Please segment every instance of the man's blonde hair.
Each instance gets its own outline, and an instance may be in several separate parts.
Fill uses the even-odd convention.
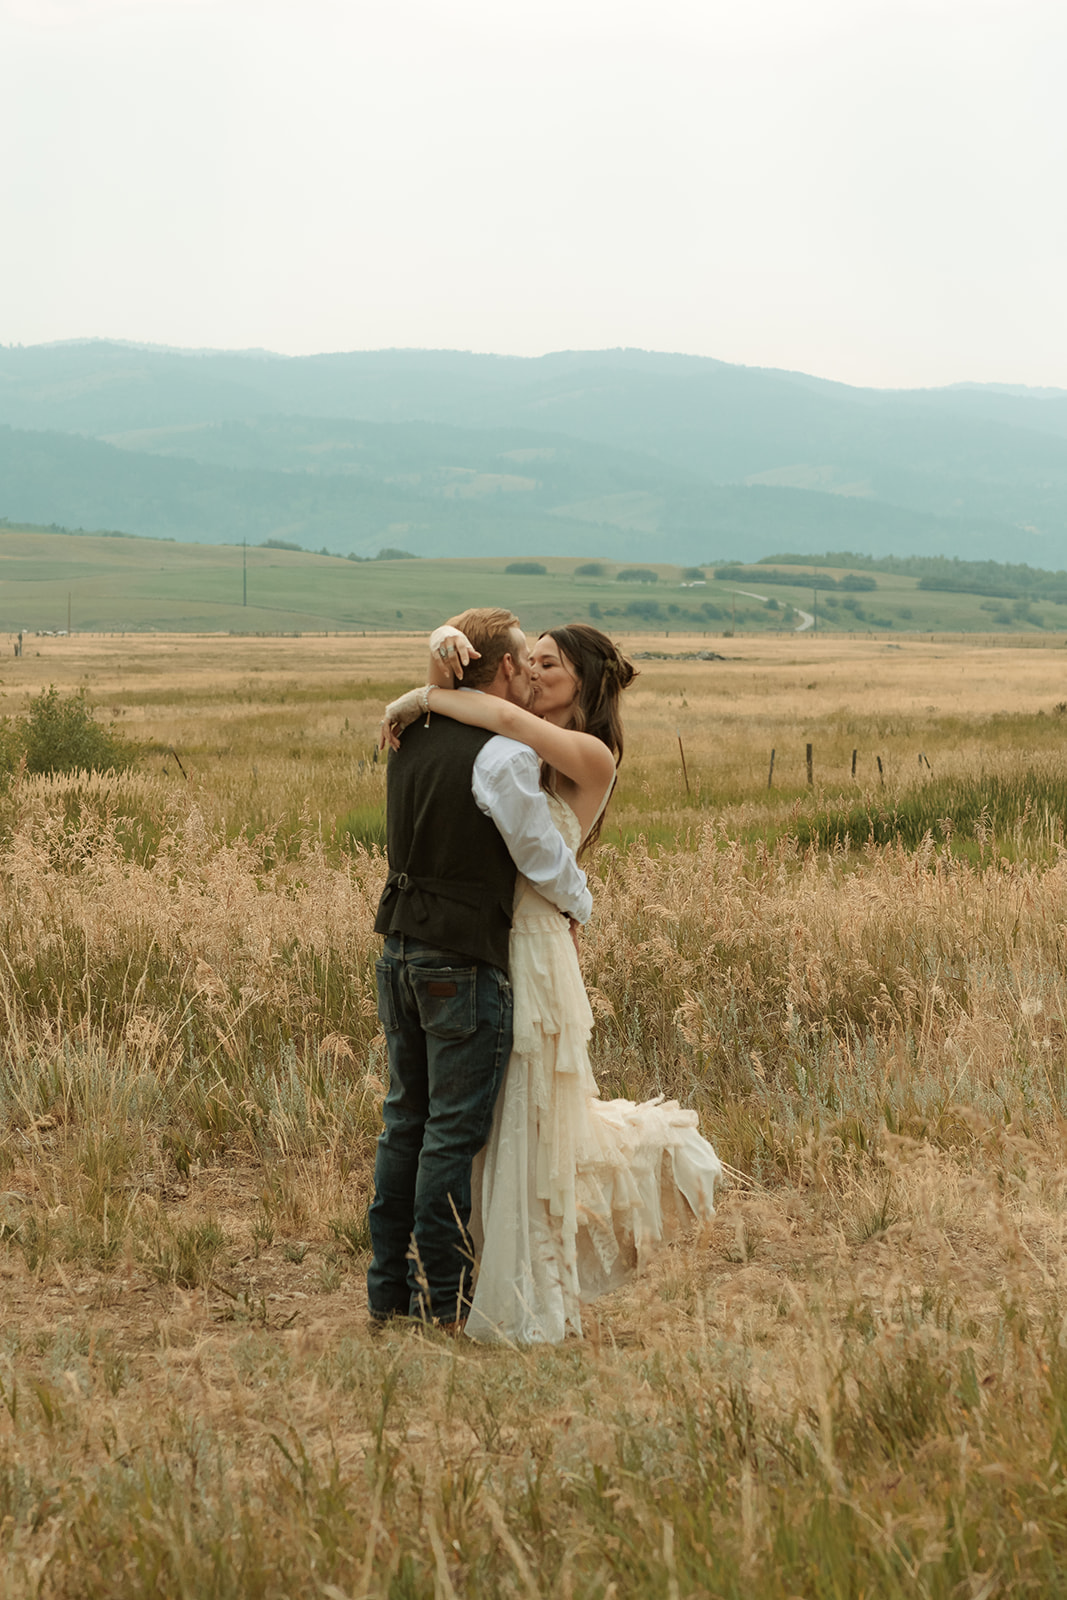
[[[504,655],[513,650],[512,630],[521,627],[515,614],[503,608],[482,607],[470,609],[448,620],[450,625],[461,630],[481,656],[464,669],[463,684],[471,688],[484,689],[494,680]]]

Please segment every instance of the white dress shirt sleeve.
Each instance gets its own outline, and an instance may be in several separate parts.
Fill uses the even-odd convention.
[[[581,924],[587,922],[592,912],[592,898],[584,874],[552,819],[540,781],[539,762],[534,752],[527,746],[497,734],[480,749],[473,768],[472,791],[477,806],[494,821],[518,869],[543,896]]]

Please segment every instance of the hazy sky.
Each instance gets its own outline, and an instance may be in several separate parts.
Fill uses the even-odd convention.
[[[288,352],[426,345],[521,354],[621,345],[683,351],[885,386],[990,379],[1067,387],[1067,4],[1059,0],[395,0],[0,0],[0,341],[29,343],[95,334],[191,346],[262,347]]]

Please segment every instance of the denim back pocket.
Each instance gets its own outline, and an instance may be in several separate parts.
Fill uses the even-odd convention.
[[[385,959],[379,958],[375,963],[377,983],[377,1012],[378,1018],[386,1032],[396,1032],[398,1027],[395,988],[395,975],[392,963]]]
[[[421,1026],[425,1032],[440,1039],[461,1040],[472,1036],[477,1026],[477,968],[421,968],[410,966],[408,976],[416,998]]]

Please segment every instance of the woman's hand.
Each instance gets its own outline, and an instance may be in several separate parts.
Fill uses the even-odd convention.
[[[422,715],[428,713],[428,687],[420,687],[410,691],[387,705],[380,727],[379,749],[384,749],[387,745],[394,750],[399,750],[399,734]]]
[[[456,680],[461,681],[463,677],[463,670],[471,661],[480,659],[480,654],[461,631],[447,623],[434,630],[430,638],[430,653],[436,667],[438,661]]]

